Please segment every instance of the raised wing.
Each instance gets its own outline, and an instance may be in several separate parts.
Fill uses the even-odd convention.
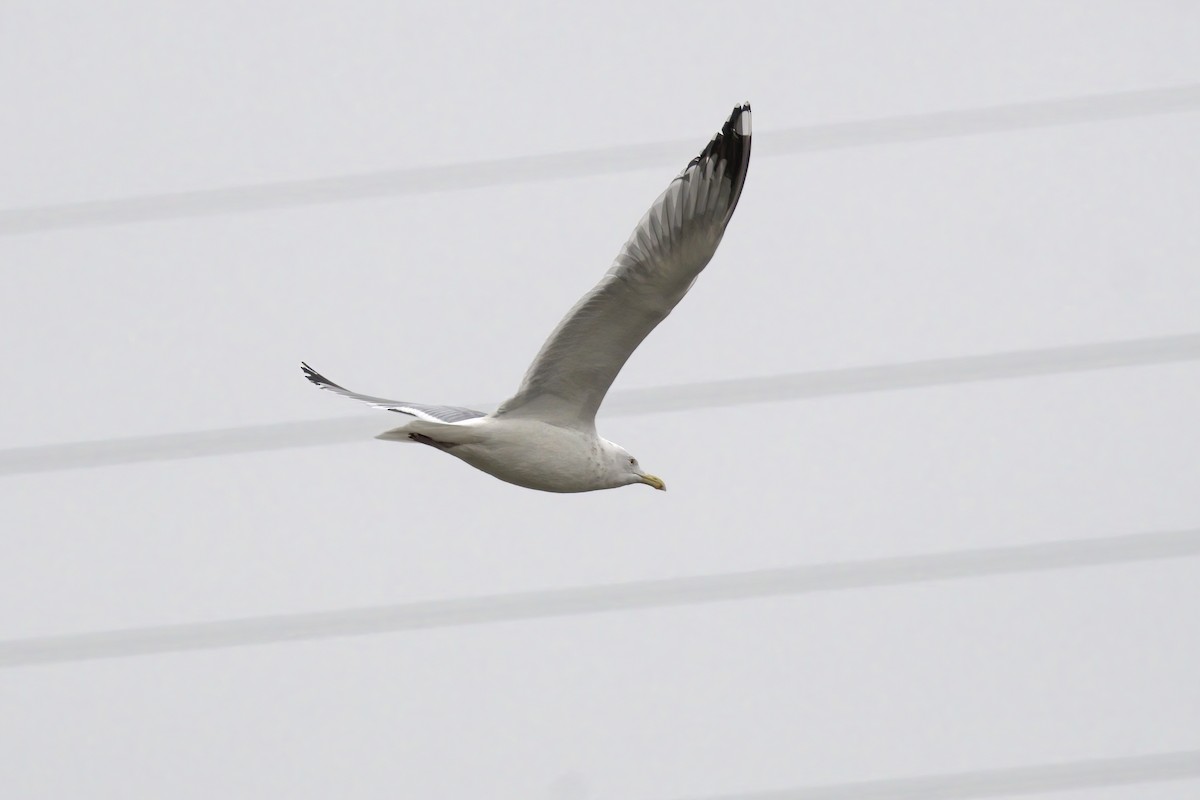
[[[434,422],[453,423],[486,416],[484,412],[458,407],[418,404],[392,400],[360,394],[349,390],[331,381],[302,362],[302,370],[306,378],[318,387],[352,399],[364,402],[375,408],[401,413]]]
[[[740,197],[747,172],[751,143],[751,109],[747,102],[736,107],[718,134],[667,188],[646,213],[600,283],[571,309],[548,339],[529,368],[516,395],[502,405],[495,416],[530,416],[568,427],[593,428],[595,415],[614,379],[634,350],[680,301],[715,252]]]

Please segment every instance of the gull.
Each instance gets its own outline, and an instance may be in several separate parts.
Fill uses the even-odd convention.
[[[375,438],[429,445],[510,484],[548,492],[583,492],[641,484],[665,491],[664,480],[642,470],[637,459],[622,447],[597,435],[594,418],[611,384],[634,350],[682,299],[716,251],[739,200],[747,173],[751,144],[751,112],[749,102],[737,105],[718,133],[670,184],[645,214],[603,278],[567,314],[552,333],[528,369],[516,394],[491,414],[466,408],[397,401],[355,393],[329,380],[302,361],[303,375],[318,387],[378,408],[412,417],[404,424]]]

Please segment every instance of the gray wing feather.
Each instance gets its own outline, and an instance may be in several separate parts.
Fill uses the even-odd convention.
[[[302,370],[306,378],[318,387],[352,399],[364,402],[375,408],[401,413],[434,422],[453,423],[486,416],[485,412],[460,407],[420,404],[392,400],[353,392],[333,382],[314,370],[308,365],[302,362]]]
[[[593,428],[595,415],[614,379],[637,346],[676,306],[714,254],[742,192],[749,161],[751,138],[749,103],[737,106],[723,127],[702,152],[677,176],[644,216],[600,283],[574,306],[550,336],[528,370],[517,393],[500,407],[495,416],[530,416],[570,427]]]

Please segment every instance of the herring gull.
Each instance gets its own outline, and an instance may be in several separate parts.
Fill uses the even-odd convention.
[[[582,492],[639,484],[665,489],[663,480],[642,470],[637,459],[622,447],[597,435],[594,418],[608,389],[633,351],[682,299],[715,252],[739,200],[747,172],[751,143],[751,111],[748,102],[736,107],[719,132],[659,196],[634,231],[601,281],[570,310],[543,346],[526,373],[517,393],[491,414],[466,408],[395,401],[351,392],[301,363],[305,377],[319,387],[382,409],[411,416],[405,425],[381,434],[376,438],[425,444],[449,454],[501,480],[527,488],[553,492]]]

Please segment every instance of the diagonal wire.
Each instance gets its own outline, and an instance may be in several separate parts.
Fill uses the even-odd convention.
[[[0,236],[76,227],[118,224],[304,206],[389,196],[398,196],[605,174],[676,164],[697,144],[689,139],[435,166],[394,169],[319,178],[0,210]],[[1200,110],[1200,83],[1180,86],[1100,94],[783,129],[756,134],[756,158],[853,147],[912,142],[1158,115]]]
[[[626,416],[915,388],[1200,360],[1200,333],[1096,343],[889,364],[620,391],[606,400],[601,413],[607,416]],[[267,451],[286,448],[331,445],[369,439],[388,422],[378,416],[365,415],[157,435],[0,449],[0,476]]]
[[[686,800],[966,800],[970,798],[990,798],[1104,787],[1176,781],[1200,778],[1200,749],[1124,757],[1102,758],[973,771],[855,782],[823,786],[694,797]]]
[[[884,587],[977,577],[1198,556],[1200,552],[1200,528],[907,556],[820,564],[740,572],[356,608],[332,611],[255,617],[0,641],[0,667],[57,663],[408,631],[711,603],[873,587]]]

